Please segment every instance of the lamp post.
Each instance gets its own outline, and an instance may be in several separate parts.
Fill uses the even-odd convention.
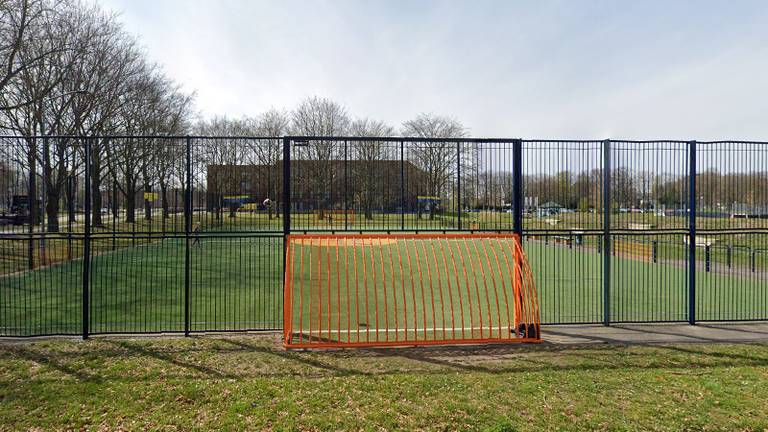
[[[90,93],[84,90],[75,90],[49,97],[41,101],[40,129],[40,133],[43,143],[42,153],[43,159],[42,192],[40,217],[41,231],[40,254],[41,262],[44,266],[46,259],[45,250],[46,252],[45,235],[48,227],[46,201],[48,192],[46,175],[50,173],[50,159],[47,134],[45,128],[45,103],[55,99],[78,94],[83,96]],[[54,216],[58,218],[58,214]],[[29,198],[34,200],[34,197]]]

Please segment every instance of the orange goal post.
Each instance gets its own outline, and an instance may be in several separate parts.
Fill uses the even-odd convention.
[[[405,346],[447,344],[472,344],[540,341],[540,321],[538,299],[532,275],[518,235],[486,233],[455,234],[304,234],[287,236],[284,302],[284,345],[288,348],[311,348]]]

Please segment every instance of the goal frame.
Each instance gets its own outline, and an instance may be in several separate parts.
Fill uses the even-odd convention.
[[[488,344],[499,343],[536,343],[541,342],[539,307],[533,276],[522,248],[521,239],[518,234],[478,233],[423,233],[417,234],[404,233],[400,234],[291,234],[286,237],[286,254],[284,296],[284,323],[283,346],[289,349],[386,347],[405,346]],[[294,260],[292,247],[296,244],[313,247],[354,247],[358,244],[373,247],[369,242],[398,241],[447,240],[462,240],[466,242],[474,239],[485,239],[508,245],[511,255],[499,258],[496,252],[476,257],[479,262],[485,259],[488,270],[498,269],[498,274],[492,277],[503,277],[507,268],[515,270],[510,270],[511,290],[504,292],[505,298],[511,297],[512,301],[506,304],[508,317],[506,328],[502,332],[502,316],[496,317],[499,326],[483,326],[482,311],[480,315],[480,337],[475,337],[476,327],[469,328],[470,337],[464,337],[467,327],[445,327],[447,321],[443,318],[443,327],[438,329],[437,322],[433,320],[433,328],[427,328],[426,317],[423,328],[410,328],[413,333],[431,331],[436,334],[442,331],[444,337],[426,338],[408,338],[407,317],[405,329],[398,329],[395,321],[395,338],[390,340],[390,327],[386,328],[386,341],[379,338],[379,330],[383,330],[376,326],[376,340],[360,341],[360,329],[341,328],[341,324],[336,330],[331,330],[330,317],[335,311],[340,324],[342,310],[339,302],[339,309],[332,311],[331,302],[332,286],[330,272],[330,261],[327,262],[329,271],[327,276],[328,290],[328,315],[318,312],[318,322],[322,324],[327,318],[329,324],[327,328],[328,337],[324,337],[322,327],[319,333],[311,328],[312,313],[309,317],[310,328],[308,333],[301,325],[294,329],[294,297],[295,280],[294,267]],[[458,261],[451,251],[452,266],[447,265],[447,253],[441,257],[446,264],[445,270],[448,278],[455,277],[458,292],[465,288],[469,291],[470,283],[465,269],[463,277],[467,279],[465,287],[459,288],[460,276],[455,273],[451,274],[450,269],[457,269]],[[318,263],[318,295],[323,289],[319,284],[325,284],[325,276],[320,282]],[[401,279],[396,282],[405,283],[406,276],[401,266]],[[451,300],[451,319],[454,320],[453,300]],[[396,287],[394,270],[392,274],[392,287]],[[488,316],[486,323],[493,323],[494,317]],[[357,339],[353,341],[349,334],[357,333]],[[456,329],[461,332],[462,337],[456,338]],[[304,307],[300,306],[299,316],[303,315]],[[312,285],[312,270],[310,270],[310,290]],[[447,332],[453,333],[453,337],[445,337]],[[343,333],[347,333],[347,340],[342,340]],[[322,311],[323,307],[318,301],[318,310]],[[514,320],[510,319],[510,310],[513,311]],[[338,333],[338,340],[333,339],[334,333]],[[473,280],[474,286],[477,290],[477,280]],[[417,325],[414,312],[413,325]],[[347,315],[351,314],[347,303]],[[385,290],[388,283],[382,282]],[[492,279],[496,290],[496,279]],[[383,255],[380,263],[385,264]],[[462,266],[466,266],[462,256]],[[379,311],[376,307],[377,321]],[[483,335],[484,329],[489,334]],[[399,337],[404,330],[404,337]],[[464,318],[462,309],[462,326]],[[488,282],[484,278],[483,285]],[[445,308],[442,303],[439,308]],[[421,314],[427,314],[424,309]],[[345,244],[351,241],[352,245]],[[407,300],[403,298],[404,305]]]

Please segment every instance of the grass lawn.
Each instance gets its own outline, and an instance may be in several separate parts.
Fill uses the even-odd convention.
[[[380,430],[673,430],[766,430],[768,420],[768,346],[704,344],[653,346],[524,346],[472,348],[388,349],[300,353],[280,350],[276,335],[155,339],[95,339],[84,342],[63,340],[10,343],[0,349],[0,430]]]
[[[278,328],[282,325],[282,239],[278,237],[228,237],[207,239],[191,249],[190,317],[192,330],[232,330]],[[91,328],[92,332],[182,331],[184,319],[184,240],[171,238],[110,251],[111,238],[93,239],[95,250],[100,251],[92,259],[91,288]],[[0,335],[64,333],[77,334],[81,332],[82,262],[74,259],[30,272],[20,272],[0,277]],[[538,288],[543,322],[601,322],[603,309],[602,256],[592,247],[581,248],[529,240],[524,243]],[[683,248],[660,248],[659,264],[616,256],[612,258],[611,307],[612,319],[618,321],[687,320],[687,294],[685,257]],[[759,255],[756,274],[740,264],[728,270],[720,262],[716,271],[706,273],[700,261],[697,279],[698,319],[768,319],[768,286],[765,269],[768,265],[768,255]]]

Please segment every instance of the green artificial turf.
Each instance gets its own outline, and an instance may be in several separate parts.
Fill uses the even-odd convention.
[[[90,332],[154,332],[183,331],[185,318],[185,239],[137,240],[134,245],[123,238],[115,251],[110,250],[113,239],[104,237],[93,240],[94,253],[91,263],[90,292]],[[189,304],[191,331],[281,328],[282,324],[282,239],[278,236],[204,238],[201,244],[190,247]],[[73,259],[31,271],[20,270],[0,277],[0,334],[17,335],[60,333],[79,334],[82,330],[83,260]],[[542,322],[603,322],[603,257],[593,245],[573,246],[536,239],[524,242],[539,294]],[[659,249],[658,263],[621,256],[612,256],[610,287],[610,315],[612,321],[684,321],[688,319],[688,293],[685,248],[668,248]],[[729,269],[720,261],[707,273],[703,261],[699,261],[696,282],[697,320],[768,319],[768,283],[766,279],[766,256],[758,256],[755,272],[740,262]],[[452,257],[447,249],[447,269],[441,254],[421,271],[425,280],[431,267],[439,317],[441,307],[449,318],[452,304],[456,321],[464,310],[465,327],[478,325],[480,312],[473,314],[478,305],[487,304],[492,291],[486,291],[481,282],[478,293],[472,281],[467,294],[464,271],[457,250]],[[488,261],[481,250],[479,255],[463,251],[468,280],[475,281],[485,265],[498,266],[492,258]],[[507,313],[502,301],[497,311],[494,296],[490,316],[503,322]],[[416,296],[416,320],[423,322],[424,315],[420,297]],[[409,314],[406,306],[397,312],[404,314],[401,322],[414,321],[412,304]],[[389,256],[385,255],[384,276],[390,274]],[[454,292],[436,290],[438,280],[447,291],[449,280]],[[480,296],[471,308],[465,295]],[[429,297],[427,317],[431,320],[432,298]],[[402,294],[403,286],[396,291],[388,291],[387,296]],[[496,292],[501,298],[503,291],[499,278]],[[455,293],[457,275],[463,290]],[[413,302],[410,286],[406,286],[406,296]],[[399,262],[394,265],[395,274],[400,272]],[[440,322],[427,327],[445,327]],[[456,272],[451,261],[457,262]]]

